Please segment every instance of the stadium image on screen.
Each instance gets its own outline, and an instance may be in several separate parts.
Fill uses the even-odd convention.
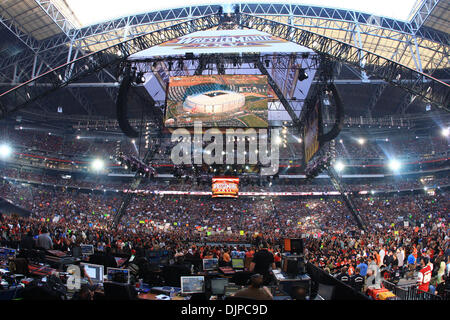
[[[203,75],[201,76],[175,77],[170,78],[167,94],[167,103],[165,121],[166,127],[192,127],[195,121],[201,121],[204,127],[268,127],[268,85],[266,76],[260,75]]]
[[[394,315],[383,311],[384,300],[407,300],[408,307],[399,309],[406,318],[405,310],[428,310],[437,316],[447,314],[450,297],[450,66],[449,62],[450,0],[352,1],[244,1],[231,4],[203,0],[185,1],[179,8],[170,1],[4,0],[0,2],[0,298],[27,319],[23,311],[64,317],[40,301],[39,308],[26,308],[27,300],[58,301],[69,314],[95,317],[83,307],[74,308],[65,301],[84,301],[104,314],[111,309],[118,320],[120,310],[130,318],[142,315],[167,319],[279,319],[321,314],[322,309],[354,318],[356,305],[378,303],[365,309],[381,317]],[[336,308],[318,307],[314,300],[337,300]],[[116,301],[141,301],[122,309]],[[112,301],[110,308],[95,307],[99,301]]]

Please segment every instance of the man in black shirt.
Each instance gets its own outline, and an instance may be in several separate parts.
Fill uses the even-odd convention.
[[[260,250],[254,254],[253,260],[250,264],[249,271],[252,272],[258,273],[262,275],[264,279],[264,284],[266,285],[270,283],[272,279],[272,275],[271,274],[270,269],[276,269],[275,263],[274,261],[274,257],[272,253],[268,251],[268,246],[266,242],[262,242]]]
[[[348,272],[348,268],[346,267],[342,267],[341,272],[336,276],[336,280],[337,279],[346,284],[350,284],[350,280],[347,270]]]
[[[365,280],[364,278],[360,273],[360,268],[358,267],[356,267],[354,275],[350,277],[350,284],[356,291],[361,292],[364,285]]]

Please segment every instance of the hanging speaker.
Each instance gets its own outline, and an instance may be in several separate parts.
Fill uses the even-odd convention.
[[[125,135],[130,138],[137,138],[140,134],[129,124],[127,112],[128,110],[128,94],[131,84],[130,70],[128,66],[125,71],[125,73],[120,86],[116,103],[117,113],[117,118],[119,126]]]

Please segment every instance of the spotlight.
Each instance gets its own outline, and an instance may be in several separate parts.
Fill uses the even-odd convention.
[[[450,133],[450,129],[448,126],[447,128],[443,128],[441,132],[442,136],[447,137],[449,137]]]
[[[139,72],[136,77],[136,84],[140,84],[145,83],[146,79],[143,72]]]
[[[94,159],[92,162],[91,166],[94,170],[99,171],[103,169],[104,167],[104,161],[100,159]]]
[[[300,68],[299,71],[298,80],[301,81],[308,79],[308,75],[305,70],[306,69]]]
[[[4,159],[8,158],[11,154],[12,153],[12,149],[9,145],[5,144],[2,144],[0,147],[0,158]]]
[[[341,172],[345,167],[345,166],[341,161],[337,161],[334,166],[337,172]]]
[[[363,138],[359,138],[358,141],[359,144],[362,145],[365,143],[365,139]]]
[[[394,159],[392,159],[389,163],[389,168],[393,171],[398,171],[400,169],[401,165],[401,164],[398,160]]]

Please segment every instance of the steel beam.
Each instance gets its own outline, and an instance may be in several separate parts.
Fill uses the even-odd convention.
[[[307,30],[263,18],[241,13],[238,23],[241,26],[262,31],[309,48],[319,53],[324,54],[336,60],[352,65],[357,68],[365,70],[369,74],[374,75],[417,96],[450,112],[450,87],[449,85],[430,76],[412,69],[369,51]],[[425,78],[430,82],[424,82]]]
[[[24,107],[29,103],[49,93],[88,76],[105,68],[120,63],[132,54],[181,36],[197,31],[210,29],[219,25],[221,16],[214,14],[204,17],[177,24],[170,27],[158,30],[141,35],[99,51],[88,54],[47,72],[12,89],[0,94],[0,104],[6,109],[3,116],[16,111]],[[66,68],[74,66],[69,77],[62,77]],[[51,88],[34,85],[40,83],[53,83]]]

